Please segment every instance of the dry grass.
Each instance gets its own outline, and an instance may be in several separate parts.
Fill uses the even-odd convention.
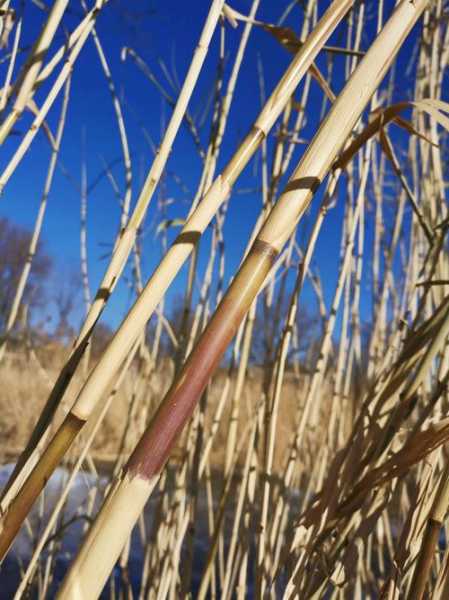
[[[49,392],[69,352],[60,345],[56,344],[51,347],[39,348],[30,356],[26,351],[14,350],[0,366],[0,409],[2,416],[0,427],[0,464],[15,461],[27,443],[36,421],[36,416],[42,410]],[[134,446],[145,424],[136,417],[130,425],[126,418],[130,413],[130,405],[133,400],[133,382],[137,376],[138,366],[134,365],[129,371],[112,404],[92,445],[92,457],[97,460],[100,468],[110,468],[116,461],[123,442],[125,431],[129,428],[126,440],[128,450]],[[303,375],[299,378],[291,372],[285,376],[275,455],[275,471],[284,465],[296,425],[295,421],[299,406],[304,400],[304,388],[308,383],[309,376]],[[255,405],[263,398],[263,370],[259,367],[250,367],[244,387],[238,428],[239,436],[247,433],[247,426],[254,413]],[[166,359],[147,381],[148,420],[171,383],[173,375],[173,362]],[[231,407],[228,401],[224,408],[212,450],[211,463],[213,469],[220,471],[224,465],[228,423]],[[226,377],[226,370],[221,368],[211,383],[206,416],[206,427],[210,430]],[[83,381],[82,375],[78,374],[73,380],[66,397],[63,408],[55,420],[55,426],[61,423],[64,411],[69,407],[78,394]],[[174,461],[179,460],[183,449],[178,445],[174,452]],[[230,389],[231,396],[235,385],[235,374]],[[94,422],[100,408],[91,416]],[[76,448],[72,457],[76,455]]]

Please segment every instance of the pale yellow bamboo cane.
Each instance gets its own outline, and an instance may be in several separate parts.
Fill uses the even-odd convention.
[[[137,231],[143,219],[150,200],[159,181],[172,147],[173,142],[179,129],[192,93],[204,62],[212,36],[219,18],[224,0],[214,0],[207,18],[189,70],[161,146],[151,167],[131,218],[127,225],[123,230],[115,246],[111,260],[84,321],[65,368],[61,374],[38,422],[32,437],[21,458],[20,478],[17,467],[7,485],[8,493],[2,500],[2,506],[6,506],[14,495],[29,471],[32,460],[32,453],[48,424],[48,419],[53,413],[75,369],[71,363],[79,355],[89,336],[118,280],[136,240]],[[35,128],[27,134],[12,160],[0,178],[0,190],[4,186],[27,149],[38,127],[49,110],[49,99],[48,97],[35,121]],[[76,30],[72,35],[75,41],[70,56],[72,64],[94,27],[97,11],[86,14],[84,29],[80,31]],[[104,5],[107,0],[97,0],[97,9]],[[62,70],[58,80],[64,75]]]
[[[361,179],[359,185],[358,196],[353,221],[350,225],[350,229],[347,234],[347,240],[342,258],[342,263],[329,317],[326,323],[324,333],[319,352],[319,357],[316,363],[310,386],[298,429],[300,439],[309,419],[313,426],[317,426],[318,414],[318,410],[321,403],[322,394],[318,393],[323,381],[326,366],[332,346],[332,336],[336,321],[341,298],[345,283],[349,275],[355,237],[357,231],[359,215],[365,198],[365,192],[369,171],[369,159],[371,144],[371,139],[365,149],[365,158],[362,170]]]
[[[444,523],[449,503],[449,467],[446,463],[445,469],[441,477],[437,493],[432,507],[427,517],[426,527],[421,542],[421,547],[415,567],[408,596],[408,600],[420,600],[424,597],[425,591],[431,571],[433,561],[436,550],[441,529]]]
[[[0,129],[0,144],[2,144],[8,135],[15,123],[22,113],[29,100],[32,95],[32,90],[40,70],[47,51],[51,43],[65,11],[67,7],[69,0],[55,0],[47,20],[38,39],[31,50],[29,58],[24,66],[20,80],[20,88],[16,91],[17,95],[13,108],[3,123]]]
[[[15,34],[14,39],[13,46],[4,85],[0,97],[0,110],[3,111],[6,105],[8,97],[8,93],[18,52],[19,41],[21,36],[22,26],[22,19],[20,19],[17,25]]]
[[[352,5],[354,0],[335,0],[295,57],[272,94],[248,135],[222,174],[216,179],[199,205],[190,216],[177,239],[165,256],[113,338],[101,359],[88,378],[71,411],[77,421],[87,419],[122,363],[134,341],[140,333],[179,270],[190,254],[195,242],[210,222],[229,193],[233,184],[279,116],[302,78],[335,28]],[[152,185],[152,178],[148,177],[135,211],[114,252],[112,259],[82,328],[74,352],[79,352],[83,342],[94,325],[125,263],[135,239],[135,227],[140,223],[146,208],[144,201]],[[3,505],[7,505],[18,485],[3,500]]]
[[[95,28],[92,28],[92,35],[106,80],[110,91],[117,122],[122,149],[125,173],[125,191],[122,204],[121,227],[125,227],[128,219],[132,188],[132,174],[131,161],[127,136],[122,110],[112,75],[104,52]],[[87,14],[87,8],[83,0],[83,6]]]
[[[403,0],[397,6],[392,16],[374,42],[338,98],[300,162],[284,192],[270,214],[258,237],[258,241],[264,243],[276,253],[280,251],[310,203],[316,188],[326,175],[373,93],[377,88],[406,37],[428,4],[428,0],[416,0],[413,4],[408,0]],[[157,475],[146,477],[125,472],[115,485],[104,506],[101,510],[60,589],[58,598],[66,600],[82,597],[97,598],[138,517],[157,482]],[[252,265],[250,253],[247,263]],[[232,287],[236,287],[237,276]]]
[[[26,262],[21,273],[9,314],[4,332],[5,340],[0,346],[0,362],[6,349],[7,338],[15,324],[17,317],[20,305],[22,301],[25,289],[32,266],[32,262],[35,255],[40,236],[50,192],[56,167],[59,150],[64,130],[68,103],[69,99],[70,83],[70,79],[67,81],[60,118],[55,139],[55,144],[52,150],[49,167],[47,174],[44,188],[34,230],[29,244]]]
[[[57,524],[57,520],[68,497],[75,479],[79,473],[93,442],[94,439],[112,402],[117,391],[122,384],[129,367],[136,353],[137,347],[137,343],[125,363],[110,395],[99,413],[96,417],[82,450],[54,507],[52,513],[47,520],[44,531],[40,535],[39,540],[17,590],[15,595],[14,600],[20,600],[24,593],[34,572],[41,553],[52,531]]]
[[[170,248],[112,340],[100,362],[91,374],[73,408],[74,414],[83,419],[88,417],[99,398],[109,384],[110,379],[119,367],[133,342],[159,303],[173,279],[191,252],[193,243],[205,229],[229,193],[234,182],[282,111],[294,90],[325,42],[352,4],[354,0],[336,0],[323,17],[287,70],[256,121],[246,141],[242,144],[223,174],[217,178],[198,207],[191,215],[174,244]]]
[[[78,40],[85,28],[101,7],[102,8],[109,0],[97,0],[95,4],[69,36],[67,40],[56,52],[45,66],[43,67],[38,76],[35,83],[35,89],[43,83],[52,73],[63,58],[66,53],[70,52]]]
[[[91,31],[100,10],[107,0],[97,0],[96,9],[89,13],[89,18],[81,32],[55,82],[38,113],[33,121],[32,125],[23,138],[19,146],[0,177],[0,193],[26,153],[45,119],[50,109],[68,77],[70,76],[73,66]]]

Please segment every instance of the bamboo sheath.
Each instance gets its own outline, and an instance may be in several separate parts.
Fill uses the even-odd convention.
[[[187,221],[180,234],[171,247],[111,341],[101,359],[93,370],[82,389],[70,413],[25,482],[16,499],[4,503],[9,508],[2,522],[3,527],[0,537],[0,558],[7,551],[23,520],[57,464],[76,435],[76,427],[80,430],[107,389],[134,342],[164,295],[171,282],[191,252],[197,239],[206,228],[229,193],[233,184],[275,122],[302,78],[335,28],[352,5],[354,0],[335,0],[297,54],[267,102],[250,132],[222,174],[216,179],[203,199]],[[45,410],[38,423],[21,462],[21,467],[45,430],[49,411],[52,415],[62,393],[70,380],[71,374],[81,358],[84,348],[82,339],[69,360],[69,370],[63,371],[56,384]],[[112,277],[118,264],[123,260],[122,268],[134,241],[135,231],[127,227],[117,247],[107,273],[111,275],[109,282],[111,286],[116,276]],[[110,288],[104,286],[106,275],[78,340],[91,330],[110,292]],[[66,441],[60,445],[61,436]],[[14,495],[9,493],[6,501]],[[21,496],[28,499],[24,503]]]
[[[407,35],[428,4],[428,0],[403,0],[397,6],[392,16],[376,39],[340,95],[308,148],[280,198],[268,217],[250,252],[210,322],[160,406],[155,416],[133,452],[124,470],[107,499],[61,587],[58,598],[97,598],[119,554],[154,487],[159,471],[163,466],[178,435],[193,411],[199,398],[280,251],[310,203],[314,192],[328,172],[371,97],[377,88]]]

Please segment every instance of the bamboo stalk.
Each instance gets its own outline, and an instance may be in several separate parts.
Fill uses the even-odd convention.
[[[31,51],[28,59],[23,68],[17,84],[14,86],[16,95],[16,99],[12,109],[0,128],[0,146],[4,142],[16,122],[21,115],[32,95],[32,90],[39,73],[47,51],[50,45],[67,7],[69,0],[55,0],[52,6],[50,13],[41,33]]]
[[[113,338],[99,362],[91,373],[71,410],[72,419],[67,419],[60,427],[61,434],[66,427],[70,436],[75,423],[81,428],[92,412],[155,308],[159,303],[171,282],[189,255],[194,244],[227,196],[234,182],[278,117],[301,79],[326,41],[352,4],[354,0],[335,0],[297,54],[272,94],[248,135],[224,171],[215,181],[201,202],[185,224],[181,233],[169,250]],[[35,431],[23,457],[19,461],[20,469],[45,430],[48,416],[53,414],[60,397],[83,353],[85,346],[82,337],[68,362],[68,368],[63,369],[45,409]],[[63,455],[61,451],[67,448],[58,444],[55,436],[55,450],[60,454],[54,455],[50,445],[29,476],[32,480],[35,497],[40,493],[48,477],[46,466],[40,462],[50,460],[52,465],[56,465]],[[113,274],[113,262],[125,258],[133,242],[133,229],[126,230],[119,247],[121,257],[115,253],[107,272]],[[21,491],[11,503],[10,509],[5,518],[14,520],[16,524],[3,535],[15,534],[25,513],[12,517],[15,512],[14,505],[20,505]],[[94,301],[90,315],[94,315],[99,305],[104,306],[105,298],[110,294],[101,287]],[[93,328],[95,321],[88,318],[83,325],[84,336]],[[267,259],[263,273],[271,266],[271,261]],[[26,494],[29,498],[31,488],[27,486]],[[17,468],[13,474],[13,481],[17,474]],[[263,255],[264,242],[260,246]],[[39,475],[39,470],[43,475],[43,479]],[[3,548],[9,546],[9,541]]]
[[[433,506],[427,518],[424,535],[422,541],[420,552],[416,563],[408,597],[409,600],[421,600],[424,596],[426,588],[434,560],[434,556],[439,539],[440,533],[449,504],[449,470],[447,466],[441,477],[440,483]]]
[[[66,390],[82,358],[94,327],[122,272],[135,241],[138,229],[141,224],[152,196],[158,184],[187,106],[204,62],[212,36],[221,13],[223,0],[214,0],[205,23],[201,36],[174,111],[160,148],[145,181],[132,216],[126,227],[122,230],[113,252],[111,260],[80,330],[71,353],[55,384],[28,443],[17,464],[3,492],[3,503],[8,504],[4,495],[11,487],[31,456],[37,444],[42,437]],[[88,13],[85,18],[86,24],[83,31],[74,36],[72,55],[81,48],[88,34],[94,30],[95,14]],[[122,125],[120,127],[125,159],[125,164],[130,163]],[[107,76],[108,74],[107,66],[103,60],[100,44],[96,45]],[[123,121],[116,103],[114,103],[119,124]],[[97,6],[101,6],[102,2],[98,0]]]
[[[159,408],[155,416],[131,456],[121,478],[117,480],[113,490],[99,514],[59,591],[59,598],[74,598],[82,594],[94,598],[98,596],[113,565],[154,487],[158,474],[167,459],[173,444],[192,412],[198,399],[272,266],[276,257],[291,234],[310,202],[316,189],[326,175],[369,100],[384,76],[407,35],[428,4],[426,0],[416,0],[413,4],[405,0],[398,4],[393,14],[353,74],[308,148],[280,198],[267,219],[250,252],[209,324]]]
[[[5,79],[3,88],[1,92],[0,103],[0,110],[4,110],[7,102],[8,96],[8,92],[13,73],[18,51],[19,42],[21,37],[22,27],[22,19],[20,19],[17,25],[14,40],[11,56],[9,61],[8,68]]]
[[[22,271],[8,316],[4,332],[5,339],[0,346],[0,363],[5,354],[7,343],[7,337],[15,325],[20,305],[22,301],[25,290],[40,236],[47,206],[48,199],[51,189],[63,134],[65,126],[70,90],[70,79],[68,79],[66,84],[61,112],[58,124],[55,140],[55,144],[52,150],[49,166],[46,178],[38,213],[29,246],[27,259]]]
[[[31,126],[23,138],[19,146],[0,177],[0,194],[28,150],[55,100],[71,73],[73,66],[91,31],[94,26],[96,18],[107,0],[97,0],[95,8],[88,14],[81,30],[56,80],[37,114]],[[5,122],[5,127],[9,127]]]

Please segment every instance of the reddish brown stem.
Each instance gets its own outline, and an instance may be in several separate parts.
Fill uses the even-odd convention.
[[[151,423],[139,442],[129,460],[126,470],[131,474],[149,480],[160,471],[165,463],[176,440],[184,425],[191,415],[200,397],[242,320],[263,283],[277,255],[277,251],[267,243],[256,240],[251,251],[198,343],[187,360],[176,382],[168,392]]]

